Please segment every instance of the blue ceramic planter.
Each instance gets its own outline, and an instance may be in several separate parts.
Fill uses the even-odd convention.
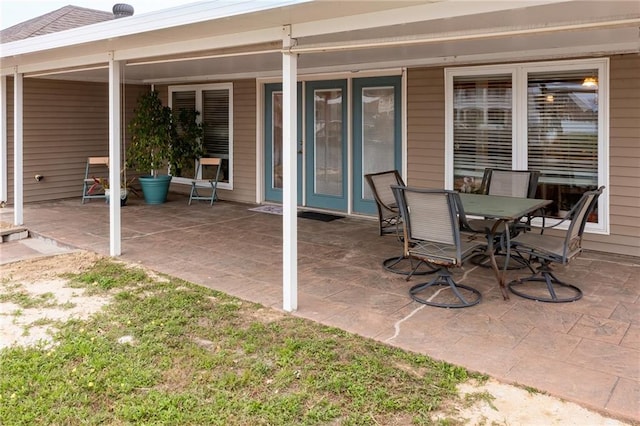
[[[157,177],[147,176],[140,176],[138,179],[142,188],[144,200],[148,204],[161,204],[166,202],[168,192],[172,176],[166,175],[161,175]]]

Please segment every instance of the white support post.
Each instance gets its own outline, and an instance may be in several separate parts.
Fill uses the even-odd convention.
[[[4,75],[0,77],[0,201],[7,202],[8,200],[8,153],[7,130],[7,79]]]
[[[297,310],[298,301],[297,246],[297,113],[297,54],[283,52],[283,184],[283,310],[290,312]],[[289,48],[294,41],[291,37],[291,25],[286,25],[283,29],[283,49]]]
[[[121,87],[121,75],[122,69],[121,62],[113,60],[113,55],[111,54],[109,65],[109,180],[111,189],[109,210],[110,214],[110,256],[121,256],[121,208],[120,199],[121,177],[121,97],[120,93]]]
[[[14,195],[14,225],[18,226],[23,225],[24,221],[23,216],[23,125],[23,74],[17,72],[17,67],[14,73]]]

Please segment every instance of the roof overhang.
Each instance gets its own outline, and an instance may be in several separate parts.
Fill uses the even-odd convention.
[[[349,2],[279,0],[271,2],[263,1],[241,2],[209,1],[101,23],[62,32],[0,45],[3,75],[19,72],[29,76],[106,81],[107,75],[104,69],[112,58],[126,63],[125,79],[129,82],[162,83],[230,78],[278,76],[281,72],[282,40],[288,31],[297,43],[289,51],[299,53],[299,74],[393,67],[500,61],[639,52],[640,2],[629,1],[551,0],[508,2],[504,1],[458,1],[454,0]]]

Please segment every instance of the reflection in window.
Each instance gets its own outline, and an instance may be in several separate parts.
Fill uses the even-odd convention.
[[[563,217],[578,200],[585,191],[596,189],[598,185],[598,99],[597,86],[583,85],[584,79],[595,71],[593,69],[558,73],[530,73],[528,80],[528,160],[529,168],[541,171],[537,197],[555,200],[548,213],[553,216]],[[590,221],[597,221],[597,217],[591,217]]]
[[[395,139],[394,132],[396,128],[395,117],[395,93],[393,87],[367,87],[362,90],[362,139],[362,164],[363,175],[370,173],[394,169],[394,155]],[[371,190],[363,178],[362,199],[374,200]]]
[[[272,178],[271,187],[282,189],[283,185],[283,168],[282,147],[283,149],[282,111],[283,105],[282,92],[272,92],[272,126],[271,124],[272,134]]]
[[[338,89],[329,89],[327,90],[316,90],[314,94],[314,111],[315,127],[314,150],[315,171],[314,192],[318,194],[342,196],[343,188],[342,163],[342,137],[343,133],[342,112],[342,91]]]
[[[477,192],[480,188],[484,168],[489,167],[511,169],[512,159],[512,98],[511,75],[454,77],[453,93],[454,184],[456,189],[466,192]]]

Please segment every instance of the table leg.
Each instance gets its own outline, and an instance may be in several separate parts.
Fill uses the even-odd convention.
[[[505,270],[501,270],[498,265],[495,256],[494,239],[496,235],[497,229],[499,228],[500,224],[504,224],[505,229],[508,233],[508,223],[505,221],[496,221],[493,226],[490,233],[487,236],[487,249],[489,256],[491,265],[497,280],[499,284],[500,290],[505,301],[510,299],[506,288],[505,279],[505,275],[507,267],[508,261],[508,256],[505,265]]]

